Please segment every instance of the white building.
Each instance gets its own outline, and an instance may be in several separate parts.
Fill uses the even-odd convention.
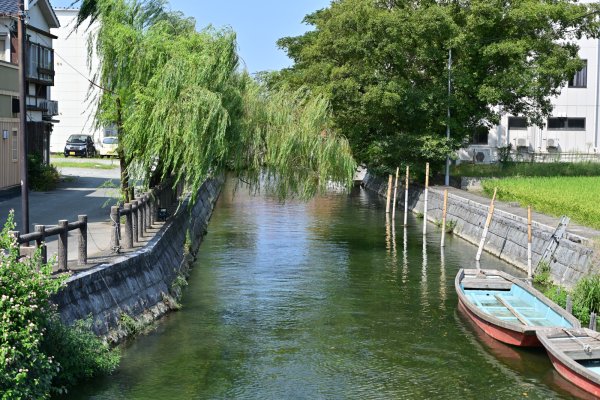
[[[51,140],[51,151],[59,153],[63,151],[67,138],[73,134],[85,134],[92,135],[97,144],[102,138],[103,131],[94,128],[94,118],[95,106],[93,100],[98,93],[97,89],[90,86],[91,75],[88,60],[88,41],[89,35],[88,24],[84,23],[79,29],[74,30],[75,22],[79,9],[56,8],[55,12],[60,22],[60,28],[52,30],[53,34],[57,36],[54,47],[56,56],[55,69],[56,73],[55,77],[56,85],[54,96],[61,105],[58,118],[60,122],[55,125]],[[94,71],[96,63],[92,57],[92,71]]]
[[[459,159],[463,161],[471,161],[487,163],[497,161],[499,148],[512,144],[513,158],[525,160],[550,161],[575,161],[595,158],[597,153],[600,161],[599,97],[600,93],[600,40],[583,38],[578,41],[580,58],[587,64],[562,90],[560,95],[551,100],[554,108],[551,116],[546,120],[543,128],[528,126],[523,118],[507,115],[502,116],[500,125],[487,132],[474,136],[472,143],[468,148],[459,151]]]

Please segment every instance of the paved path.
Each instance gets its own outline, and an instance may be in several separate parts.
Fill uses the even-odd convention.
[[[31,192],[29,201],[30,213],[30,233],[36,224],[49,226],[57,224],[58,220],[66,219],[70,222],[77,221],[78,215],[88,215],[88,257],[89,265],[82,268],[88,268],[106,260],[111,255],[110,242],[111,233],[113,228],[110,219],[110,206],[114,205],[118,197],[119,175],[119,169],[60,168],[62,179],[57,189],[50,192]],[[0,199],[0,224],[3,226],[9,211],[14,208],[17,225],[16,230],[22,231],[21,226],[21,198],[18,193],[15,197]],[[69,235],[68,257],[70,269],[83,269],[77,265],[77,245],[76,232],[72,231]],[[57,236],[47,238],[48,257],[57,253]],[[158,224],[144,240],[149,240],[162,224]],[[136,249],[144,245],[144,241],[136,245]]]

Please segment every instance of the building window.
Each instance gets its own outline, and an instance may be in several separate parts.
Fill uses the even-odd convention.
[[[483,126],[478,126],[477,128],[473,129],[470,142],[471,144],[480,145],[487,145],[488,143],[488,138],[489,130],[487,127]]]
[[[18,159],[18,134],[16,130],[13,130],[12,133],[11,145],[12,155],[12,161],[17,163]]]
[[[582,69],[576,73],[574,77],[570,80],[568,86],[574,88],[586,88],[587,86],[587,60],[581,60],[585,63]]]
[[[6,36],[0,36],[0,60],[3,61],[8,61],[6,57]]]
[[[575,118],[557,117],[548,118],[548,130],[585,130],[585,118]]]
[[[527,119],[523,117],[509,117],[508,120],[508,129],[511,130],[526,130],[528,126],[527,121]]]

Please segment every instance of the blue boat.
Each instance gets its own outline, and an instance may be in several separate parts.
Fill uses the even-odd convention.
[[[460,269],[455,280],[455,286],[459,299],[459,307],[483,330],[489,335],[502,342],[516,346],[529,347],[538,347],[542,345],[536,335],[536,330],[550,327],[569,328],[579,328],[580,324],[577,319],[548,299],[540,292],[521,280],[501,271],[470,269]]]

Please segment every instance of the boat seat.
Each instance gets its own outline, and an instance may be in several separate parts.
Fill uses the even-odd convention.
[[[482,278],[465,278],[462,282],[463,288],[467,290],[498,290],[507,291],[511,289],[512,283],[507,281],[498,279],[498,280]]]

